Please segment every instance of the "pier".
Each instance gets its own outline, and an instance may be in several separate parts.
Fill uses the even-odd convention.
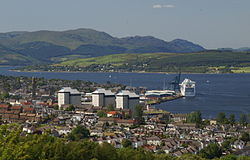
[[[177,94],[177,95],[162,97],[161,97],[151,100],[147,100],[146,99],[145,104],[149,105],[153,105],[158,104],[169,101],[175,100],[183,97],[181,94]]]

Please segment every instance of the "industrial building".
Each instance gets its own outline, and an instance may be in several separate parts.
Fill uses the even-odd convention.
[[[95,90],[97,91],[92,92],[92,105],[98,107],[106,107],[110,105],[116,106],[115,105],[115,93],[114,93],[110,90],[100,89]]]
[[[139,97],[136,93],[125,90],[124,90],[120,92],[116,95],[116,108],[127,109],[129,109],[134,110],[134,109],[139,103]]]
[[[110,105],[111,105],[117,108],[124,109],[129,109],[133,110],[139,103],[139,95],[136,94],[136,93],[125,90],[122,91],[117,94],[113,93],[111,90],[99,89],[95,90],[97,91],[92,92],[92,105],[98,107],[107,107]]]
[[[73,89],[69,87],[66,87],[62,88],[62,89],[58,91],[58,104],[60,109],[61,109],[63,105],[69,105],[67,104],[77,105],[81,105],[81,94],[77,89]]]

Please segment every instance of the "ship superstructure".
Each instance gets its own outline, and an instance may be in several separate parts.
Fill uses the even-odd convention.
[[[196,88],[195,90],[196,83],[193,81],[189,79],[185,79],[180,85],[180,91],[182,95],[188,97],[192,97],[196,95]]]

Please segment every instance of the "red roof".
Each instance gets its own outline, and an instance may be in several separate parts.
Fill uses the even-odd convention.
[[[143,147],[148,150],[154,150],[156,147],[157,146],[151,145],[144,145]]]
[[[14,114],[14,111],[5,111],[5,114]]]
[[[10,107],[6,104],[0,104],[0,108],[7,108]]]
[[[21,102],[21,104],[26,105],[32,105],[32,103],[30,102]]]
[[[117,119],[117,123],[135,123],[137,121],[130,119]]]
[[[107,112],[107,114],[111,114],[114,115],[118,113],[115,111],[111,111]]]
[[[28,112],[33,111],[34,111],[34,108],[30,108],[26,107],[28,108],[24,108],[24,111]]]
[[[12,105],[11,110],[21,110],[22,107],[20,106],[13,106]]]

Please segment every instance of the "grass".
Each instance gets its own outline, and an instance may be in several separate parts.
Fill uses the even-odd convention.
[[[232,71],[234,73],[250,73],[250,67],[235,67],[237,68],[233,68]]]
[[[50,60],[54,62],[59,62],[57,63],[61,62],[68,61],[76,59],[80,59],[85,58],[87,57],[83,55],[66,55],[68,56],[64,56],[52,57]]]
[[[79,67],[81,71],[103,71],[132,72],[160,72],[175,73],[180,71],[184,73],[250,73],[250,52],[227,52],[205,51],[207,52],[193,53],[155,53],[133,54],[116,54],[104,56],[89,58],[82,58],[76,55],[68,57],[60,57],[59,61],[60,60],[64,60],[64,61],[45,68],[53,69],[57,68],[57,71],[79,71]]]
[[[152,109],[154,110],[148,110],[143,112],[146,114],[158,114],[165,113],[169,113],[169,112],[162,110],[158,110]]]
[[[117,54],[104,56],[91,58],[78,59],[66,61],[56,65],[63,66],[73,66],[71,65],[84,67],[89,66],[95,64],[111,64],[115,66],[120,66],[126,63],[133,61],[138,61],[149,60],[166,57],[174,55],[177,55],[174,53],[148,53],[144,54]]]

